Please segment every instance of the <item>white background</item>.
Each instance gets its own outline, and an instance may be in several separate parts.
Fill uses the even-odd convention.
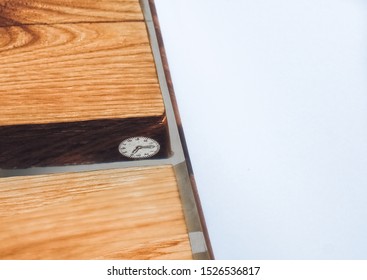
[[[190,154],[215,255],[219,259],[367,259],[367,29],[367,1],[352,0],[155,0]]]

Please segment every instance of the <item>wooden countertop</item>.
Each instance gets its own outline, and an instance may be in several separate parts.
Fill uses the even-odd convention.
[[[54,0],[32,1],[0,1],[0,84],[1,106],[0,125],[37,124],[118,118],[161,116],[164,112],[164,107],[156,72],[155,65],[143,16],[138,1],[58,1]]]
[[[0,259],[190,259],[192,256],[174,172],[171,166],[119,169],[101,171],[4,178],[0,178]]]
[[[149,37],[143,14],[138,0],[58,0],[10,1],[0,0],[0,107],[0,169],[9,169],[117,162],[131,160],[119,153],[118,147],[121,141],[138,136],[154,138],[161,148],[153,158],[167,159],[171,153],[164,105]],[[172,165],[165,166],[133,167],[119,169],[0,178],[0,259],[192,259],[194,254],[191,247],[175,172]]]

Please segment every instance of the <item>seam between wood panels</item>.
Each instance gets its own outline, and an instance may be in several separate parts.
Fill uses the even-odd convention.
[[[80,21],[64,22],[54,23],[56,22],[50,23],[41,22],[37,23],[26,23],[14,22],[11,24],[0,25],[0,28],[13,27],[32,26],[39,26],[37,25],[44,26],[63,25],[71,24],[69,25],[76,24],[83,24],[106,23],[122,23],[126,22],[127,23],[140,22],[144,23],[146,21],[142,20],[120,20],[110,21],[106,20],[108,21]]]

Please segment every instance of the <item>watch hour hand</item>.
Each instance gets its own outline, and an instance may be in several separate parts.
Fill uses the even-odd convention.
[[[132,151],[131,155],[133,155],[137,152],[142,148],[142,146],[138,146]]]

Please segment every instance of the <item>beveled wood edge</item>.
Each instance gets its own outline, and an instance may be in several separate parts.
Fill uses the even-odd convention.
[[[171,100],[171,104],[173,108],[176,122],[181,143],[185,159],[185,163],[187,168],[195,202],[199,215],[199,217],[205,240],[209,257],[214,260],[215,258],[209,235],[207,226],[205,220],[203,210],[200,199],[191,162],[185,137],[181,118],[179,112],[177,101],[175,94],[167,57],[165,49],[164,44],[163,38],[159,23],[157,11],[155,5],[154,0],[146,0],[149,4],[151,15],[145,20],[152,20],[155,30],[156,34],[156,38],[158,42],[160,57],[162,61],[164,72],[169,93]],[[146,15],[143,10],[144,15]]]

